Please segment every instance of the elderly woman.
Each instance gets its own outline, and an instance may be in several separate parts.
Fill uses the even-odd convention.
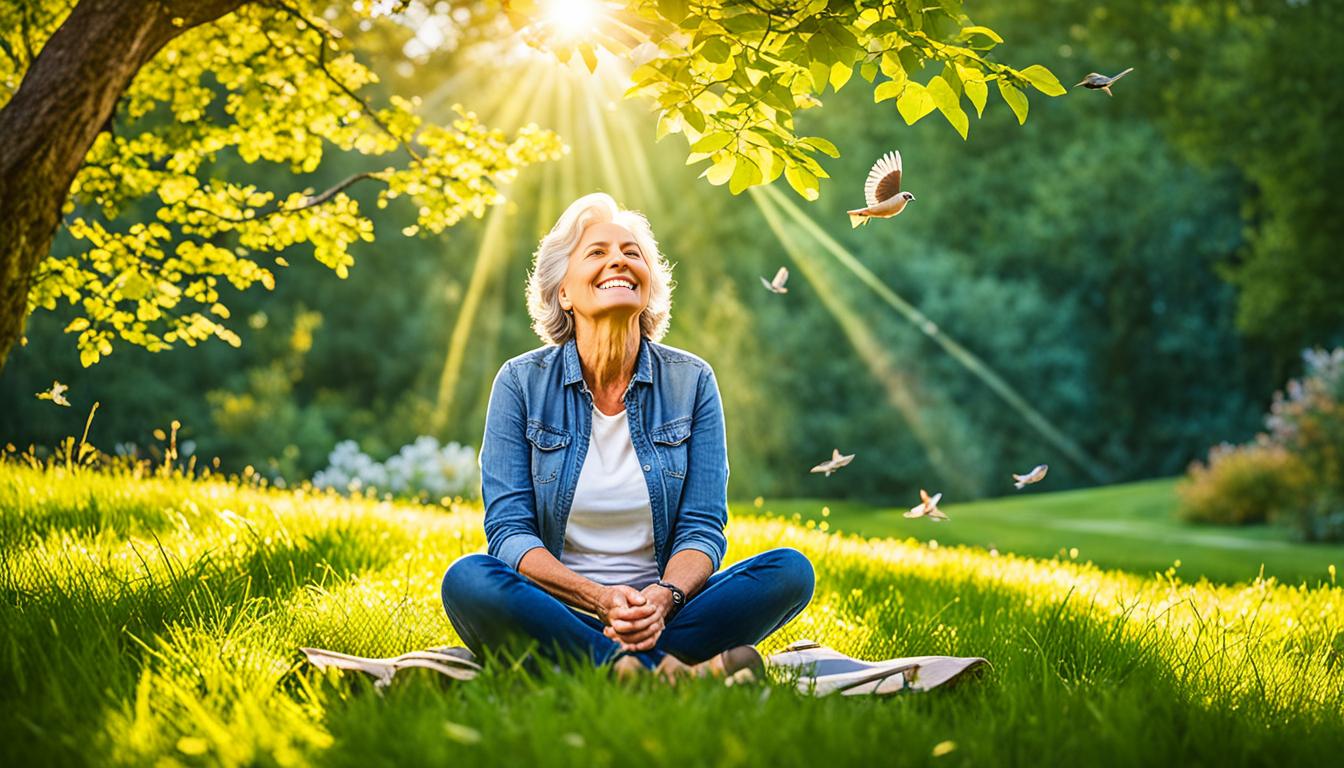
[[[609,195],[595,192],[572,203],[539,245],[527,288],[532,325],[546,345],[505,362],[493,382],[480,456],[488,554],[466,555],[453,563],[443,579],[442,598],[451,624],[475,654],[534,645],[545,658],[577,657],[611,667],[623,677],[649,668],[670,679],[686,673],[724,675],[746,667],[760,674],[760,656],[751,646],[786,624],[808,604],[815,586],[812,566],[804,555],[792,548],[771,549],[719,571],[726,549],[728,463],[722,406],[713,370],[696,355],[657,343],[668,330],[672,272],[642,214],[621,209]]]

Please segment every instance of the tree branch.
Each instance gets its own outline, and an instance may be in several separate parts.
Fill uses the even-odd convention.
[[[377,174],[373,172],[360,172],[352,175],[330,188],[316,195],[309,195],[302,204],[289,208],[279,205],[256,216],[249,218],[242,218],[224,215],[212,210],[184,203],[185,208],[206,214],[223,221],[240,224],[261,221],[271,216],[283,213],[294,213],[323,204],[340,192],[357,182],[369,178],[377,179]]]

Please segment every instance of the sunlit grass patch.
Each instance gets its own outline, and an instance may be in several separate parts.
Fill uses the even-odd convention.
[[[303,665],[296,648],[309,644],[370,656],[458,642],[439,602],[440,575],[457,556],[484,548],[479,507],[425,507],[212,480],[42,470],[0,463],[0,509],[24,522],[0,520],[0,621],[6,629],[0,654],[0,752],[8,763],[402,764],[435,761],[462,763],[615,764],[890,762],[894,753],[920,763],[942,745],[944,757],[972,762],[1307,762],[1328,760],[1344,746],[1344,589],[1287,587],[1271,579],[1224,586],[1108,571],[1066,559],[1039,560],[966,547],[832,535],[784,520],[734,515],[727,563],[772,547],[793,546],[810,556],[819,577],[813,603],[795,621],[761,644],[766,654],[804,636],[864,658],[927,654],[984,655],[994,666],[983,678],[942,693],[882,700],[808,699],[780,682],[764,688],[726,688],[702,680],[670,690],[649,680],[625,687],[608,680],[602,670],[577,670],[538,678],[496,667],[471,683],[446,685],[434,675],[406,676],[385,692],[358,676],[319,672]]]

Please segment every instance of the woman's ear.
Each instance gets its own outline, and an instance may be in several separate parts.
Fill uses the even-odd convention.
[[[572,306],[571,302],[568,299],[563,288],[563,287],[559,290],[558,297],[558,302],[562,310],[569,311]]]

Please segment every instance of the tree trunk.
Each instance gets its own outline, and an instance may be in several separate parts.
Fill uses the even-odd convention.
[[[244,0],[81,0],[41,49],[10,102],[0,112],[0,371],[24,327],[31,276],[50,250],[68,191],[92,144],[139,70],[169,41],[194,26],[211,22],[245,4]]]

